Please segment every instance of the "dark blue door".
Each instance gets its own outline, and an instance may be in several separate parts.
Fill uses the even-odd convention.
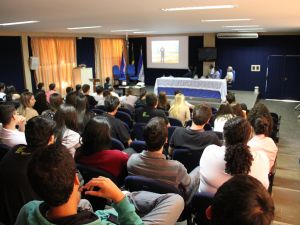
[[[291,56],[287,55],[286,57],[285,64],[285,73],[286,77],[284,78],[285,82],[283,93],[283,98],[285,99],[289,99],[300,100],[300,56],[295,55]]]

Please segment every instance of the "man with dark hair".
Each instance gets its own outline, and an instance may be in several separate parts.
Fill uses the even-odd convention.
[[[96,88],[95,92],[96,90],[96,92],[92,94],[92,95],[97,102],[97,106],[104,105],[104,98],[103,93],[104,89],[102,85],[97,85]]]
[[[2,104],[4,105],[0,105],[0,123],[2,123],[2,126],[0,126],[0,143],[7,145],[11,147],[12,147],[19,144],[26,144],[25,135],[24,133],[26,120],[23,116],[17,115],[17,112],[13,104]],[[16,128],[17,124],[20,127]]]
[[[147,145],[147,149],[140,153],[131,155],[127,163],[128,173],[132,175],[139,175],[148,177],[167,183],[176,187],[183,190],[184,195],[188,199],[196,190],[198,188],[200,176],[199,173],[199,167],[196,167],[189,175],[183,164],[175,160],[167,160],[165,155],[163,153],[163,147],[166,142],[167,138],[167,126],[163,118],[159,117],[153,117],[147,124],[144,129],[144,139]]]
[[[132,141],[127,127],[126,126],[120,119],[116,118],[115,117],[116,114],[120,105],[120,103],[119,98],[118,98],[114,96],[107,96],[105,99],[104,103],[107,113],[104,114],[107,118],[109,122],[111,129],[111,136],[119,140],[127,146],[129,146]]]
[[[49,144],[54,143],[54,138],[55,122],[39,116],[38,117],[34,117],[27,122],[25,129],[25,133],[27,145],[18,145],[8,152],[6,154],[0,163],[0,202],[1,200],[0,209],[0,222],[7,224],[13,224],[21,207],[26,203],[34,199],[39,199],[35,192],[32,189],[29,183],[26,171],[28,163],[34,153],[40,150]]]
[[[236,99],[234,93],[230,92],[228,92],[226,96],[226,100],[228,103],[228,104],[232,105],[236,104]]]
[[[66,88],[66,94],[67,94],[73,91],[73,87],[69,86]]]
[[[77,93],[82,92],[82,88],[81,84],[77,84],[75,87],[75,90]]]
[[[213,199],[212,205],[206,210],[206,214],[212,225],[231,225],[235,224],[246,225],[251,225],[255,224],[264,225],[270,225],[274,217],[274,210],[275,210],[273,201],[270,195],[261,183],[253,177],[248,175],[236,175],[220,186]]]
[[[96,104],[97,106],[97,102],[93,96],[89,95],[90,91],[90,85],[86,84],[85,83],[82,87],[83,94],[87,97],[88,101],[89,108],[91,109],[95,107]]]
[[[204,126],[208,123],[210,119],[212,114],[211,107],[205,104],[196,105],[193,111],[192,127],[177,127],[174,132],[169,142],[169,154],[172,155],[174,148],[182,148],[200,152],[199,156],[201,157],[202,153],[207,146],[213,144],[221,146],[220,140],[216,134],[212,131],[205,131]]]
[[[141,123],[147,123],[151,118],[156,117],[162,117],[165,121],[166,124],[170,124],[169,123],[168,119],[164,111],[160,109],[157,109],[158,101],[158,100],[157,96],[153,93],[150,93],[146,94],[146,106],[144,107],[138,108],[135,113],[135,121]]]
[[[56,85],[55,83],[51,83],[50,85],[49,83],[49,91],[46,92],[46,98],[48,103],[50,103],[50,97],[53,93],[57,93],[56,89],[55,91]]]
[[[133,225],[151,224],[166,225],[174,224],[182,211],[184,206],[183,200],[179,195],[173,194],[160,195],[148,192],[138,192],[130,193],[126,196],[120,190],[109,178],[102,177],[94,178],[81,188],[79,186],[79,180],[76,171],[76,165],[71,155],[60,145],[51,145],[34,155],[28,166],[28,175],[30,183],[35,191],[44,201],[32,201],[23,206],[17,218],[16,225],[21,225],[26,224],[30,225],[39,224],[68,224],[79,225],[83,224],[98,225],[112,224]],[[90,195],[98,197],[103,197],[112,200],[114,209],[106,210],[99,210],[94,213],[84,210],[77,209],[81,191],[85,191],[85,195]],[[135,208],[144,216],[141,218],[135,213]]]

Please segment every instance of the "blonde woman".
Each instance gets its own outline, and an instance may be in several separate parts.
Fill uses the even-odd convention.
[[[190,112],[189,107],[185,102],[185,97],[183,94],[179,93],[180,94],[175,95],[175,99],[174,102],[169,111],[169,116],[180,120],[182,123],[184,125],[186,121],[190,120]]]
[[[19,115],[21,115],[25,117],[27,121],[32,118],[39,115],[38,114],[38,113],[33,107],[36,101],[33,94],[30,92],[25,92],[21,94],[20,102],[20,106],[17,111],[18,111]]]

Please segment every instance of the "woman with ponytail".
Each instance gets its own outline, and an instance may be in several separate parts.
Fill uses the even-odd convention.
[[[278,149],[275,143],[272,138],[268,137],[268,134],[270,129],[270,125],[269,120],[265,116],[261,116],[261,117],[256,118],[254,122],[253,127],[255,134],[254,136],[248,143],[252,151],[261,151],[265,152],[268,157],[270,166],[270,171],[275,162],[278,150]]]
[[[225,146],[221,146],[211,145],[206,147],[200,160],[200,181],[199,192],[209,192],[214,194],[221,185],[233,176],[237,174],[248,174],[258,179],[267,189],[269,184],[268,178],[269,168],[269,162],[265,153],[260,151],[251,151],[247,144],[252,134],[252,129],[250,123],[242,117],[234,117],[227,121],[224,126],[224,132]]]

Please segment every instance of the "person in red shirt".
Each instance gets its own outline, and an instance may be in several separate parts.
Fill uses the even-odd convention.
[[[84,165],[100,169],[110,173],[114,176],[119,179],[123,179],[127,173],[127,163],[128,157],[127,153],[123,152],[119,150],[112,150],[111,145],[110,126],[106,117],[98,116],[93,118],[88,122],[81,135],[81,144],[82,144],[76,157],[76,161],[81,164]]]

